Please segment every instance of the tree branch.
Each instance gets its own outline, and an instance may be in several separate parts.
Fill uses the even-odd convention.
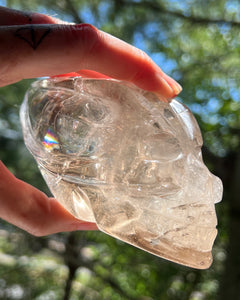
[[[226,25],[230,25],[233,27],[240,27],[240,22],[235,20],[219,19],[216,18],[212,19],[207,18],[198,16],[190,15],[185,15],[180,11],[167,9],[162,5],[153,1],[151,2],[146,1],[136,2],[131,2],[127,0],[121,0],[122,4],[130,6],[130,5],[135,6],[142,7],[145,9],[150,9],[156,12],[163,14],[167,14],[175,17],[184,19],[194,24],[199,24],[206,25],[213,24]]]
[[[130,300],[140,300],[140,298],[138,297],[134,297],[132,296],[123,289],[122,288],[111,276],[110,274],[106,275],[101,274],[95,270],[92,270],[98,278],[100,278],[106,285],[106,283],[117,292],[122,296],[127,299]]]
[[[73,17],[74,18],[74,22],[78,24],[83,23],[83,22],[78,13],[77,10],[74,5],[72,1],[70,0],[65,0],[66,6],[66,8],[68,11]]]

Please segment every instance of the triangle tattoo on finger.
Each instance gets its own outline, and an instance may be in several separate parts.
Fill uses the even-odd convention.
[[[35,50],[37,49],[37,48],[46,36],[50,33],[51,29],[50,28],[42,27],[35,29],[35,26],[31,25],[21,28],[17,29],[15,33],[15,36],[23,40],[27,43]]]

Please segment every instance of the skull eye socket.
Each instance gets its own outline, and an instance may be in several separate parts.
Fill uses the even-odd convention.
[[[179,144],[179,141],[171,134],[167,132],[164,132],[156,134],[150,136],[144,140],[144,151],[148,160],[157,160],[161,162],[170,162],[176,160],[180,158],[182,154],[182,150]]]

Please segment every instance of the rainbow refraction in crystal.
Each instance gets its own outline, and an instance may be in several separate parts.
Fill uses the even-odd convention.
[[[43,139],[42,143],[46,149],[46,150],[51,151],[54,149],[59,149],[59,143],[57,138],[55,134],[49,129],[48,128],[46,135],[44,137],[44,141]]]

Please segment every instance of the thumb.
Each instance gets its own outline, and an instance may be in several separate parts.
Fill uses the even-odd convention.
[[[0,217],[5,220],[23,229],[36,236],[41,236],[63,231],[86,230],[98,230],[96,224],[82,221],[75,218],[54,198],[49,198],[42,192],[30,185],[18,179],[8,171],[8,170],[0,160]]]

